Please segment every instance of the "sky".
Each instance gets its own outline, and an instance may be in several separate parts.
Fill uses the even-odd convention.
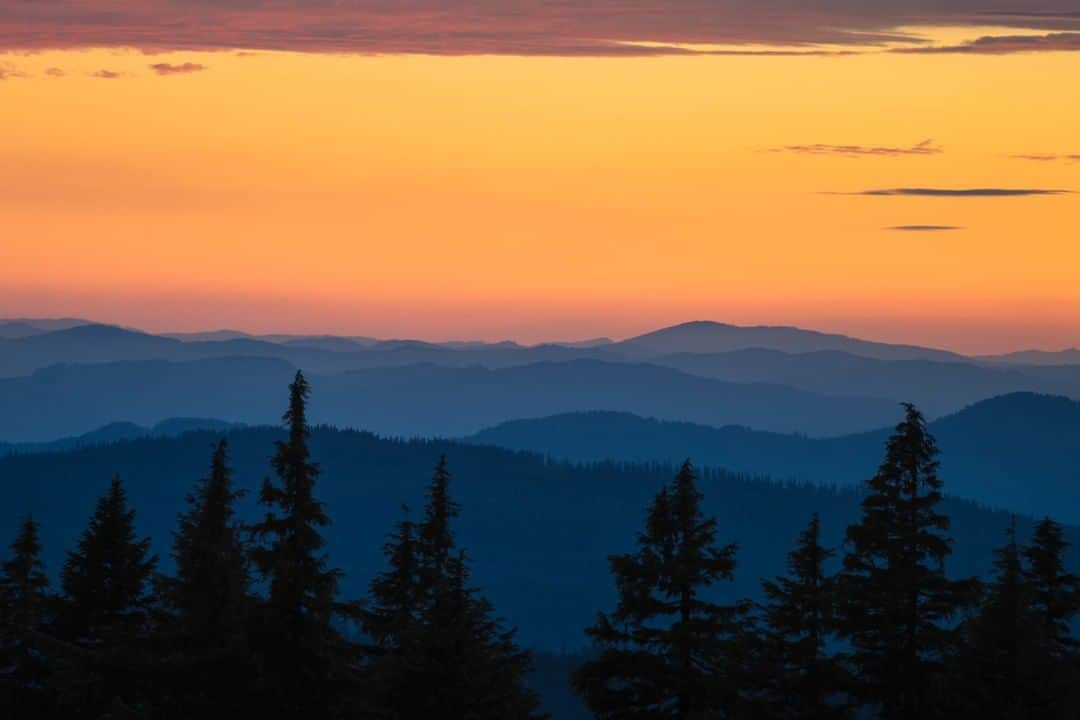
[[[1024,0],[1001,6],[973,1],[824,0],[811,13],[794,0],[581,0],[577,2],[425,0],[0,0],[0,316],[83,316],[162,332],[231,327],[256,332],[319,332],[394,337],[542,340],[624,336],[689,319],[791,325],[977,352],[1080,346],[1080,91],[1080,4]]]

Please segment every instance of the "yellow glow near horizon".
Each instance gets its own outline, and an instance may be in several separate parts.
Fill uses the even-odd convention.
[[[1004,56],[863,54],[855,57],[656,57],[635,59],[307,55],[287,53],[143,53],[97,50],[0,56],[29,77],[0,81],[0,160],[6,187],[0,198],[0,315],[78,315],[168,330],[232,326],[260,330],[536,340],[634,332],[661,323],[700,317],[747,323],[789,323],[978,351],[1028,345],[1080,345],[1079,195],[988,198],[872,197],[836,194],[895,187],[994,187],[1080,190],[1080,162],[1019,160],[1014,154],[1080,154],[1080,93],[1063,92],[1063,82],[1080,72],[1080,55],[1063,52]],[[945,151],[928,156],[858,157],[774,152],[775,147],[816,144],[909,147],[929,138]],[[148,67],[158,62],[204,64],[204,72],[160,77]],[[951,225],[963,230],[932,233],[886,231],[896,225]],[[979,36],[971,29],[933,35],[935,40]],[[110,80],[90,76],[103,69],[122,75]]]

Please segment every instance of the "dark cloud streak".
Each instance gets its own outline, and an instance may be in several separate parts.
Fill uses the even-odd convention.
[[[964,230],[959,226],[937,225],[899,225],[885,228],[887,230],[909,232],[939,232]]]
[[[1019,154],[1011,155],[1012,158],[1030,161],[1045,162],[1067,161],[1074,162],[1080,162],[1080,153],[1072,154],[1042,154],[1035,153],[1031,154]]]
[[[791,145],[773,148],[771,152],[784,152],[800,154],[823,155],[837,155],[850,157],[869,156],[883,156],[887,157],[906,156],[924,156],[940,154],[945,151],[939,146],[934,146],[931,140],[926,140],[913,146],[902,147],[816,144],[806,145]]]
[[[1046,196],[1071,194],[1071,191],[1059,189],[1006,188],[978,188],[956,189],[916,187],[904,188],[875,189],[852,193],[841,193],[850,195],[877,196],[928,197],[987,198],[998,197]]]
[[[149,66],[157,74],[163,76],[188,74],[200,72],[206,69],[206,66],[196,63],[186,62],[182,64],[156,63]]]

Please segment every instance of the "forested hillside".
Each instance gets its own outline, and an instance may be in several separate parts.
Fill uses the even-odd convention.
[[[465,509],[459,522],[463,543],[472,549],[476,582],[488,590],[502,612],[519,624],[526,643],[555,650],[584,646],[580,630],[611,591],[606,576],[606,555],[625,550],[632,542],[646,501],[677,469],[674,463],[619,463],[577,464],[547,461],[538,455],[446,441],[401,441],[356,431],[319,427],[311,435],[312,456],[321,464],[320,493],[335,522],[325,531],[335,564],[347,570],[344,590],[358,594],[381,563],[381,545],[406,503],[415,515],[435,460],[444,452],[454,468],[456,491]],[[139,532],[150,535],[165,564],[175,517],[191,484],[204,473],[208,451],[221,434],[195,431],[176,438],[147,438],[63,453],[0,458],[0,480],[6,487],[0,534],[10,536],[23,513],[32,512],[42,523],[48,569],[54,574],[96,500],[116,472],[125,482],[133,505],[139,509]],[[782,571],[786,549],[811,511],[821,512],[824,540],[836,546],[858,511],[858,495],[854,488],[838,490],[800,484],[778,484],[759,478],[703,468],[701,481],[708,511],[718,516],[721,536],[740,543],[735,583],[722,591],[733,596],[756,595],[758,580]],[[982,573],[989,569],[990,553],[1010,521],[1007,511],[985,509],[973,503],[947,499],[957,549],[948,568],[959,575]],[[263,478],[272,472],[267,457],[283,431],[271,428],[245,428],[228,434],[237,485],[249,493],[238,506],[247,520],[257,518],[256,493]],[[1030,531],[1030,520],[1020,519],[1021,537]],[[869,475],[877,468],[872,456],[864,469]]]

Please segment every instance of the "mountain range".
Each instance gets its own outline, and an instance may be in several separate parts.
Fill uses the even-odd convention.
[[[827,542],[837,547],[858,511],[858,487],[877,467],[887,434],[908,399],[924,407],[939,441],[956,551],[949,568],[956,575],[984,573],[1012,513],[1019,512],[1022,536],[1030,531],[1031,517],[1047,514],[1080,526],[1080,367],[1068,352],[970,358],[931,348],[885,344],[791,328],[744,328],[716,323],[693,322],[624,340],[537,345],[281,335],[251,336],[235,331],[158,335],[71,319],[37,320],[0,321],[0,406],[13,409],[0,417],[0,479],[6,490],[0,532],[9,537],[21,513],[32,512],[44,523],[49,567],[55,572],[109,478],[118,472],[129,485],[141,532],[150,534],[167,567],[169,534],[191,484],[205,472],[210,446],[223,432],[229,435],[239,484],[248,491],[242,515],[256,517],[255,490],[268,471],[285,385],[302,368],[312,384],[313,451],[323,470],[318,492],[337,522],[327,531],[331,558],[348,572],[347,592],[357,596],[382,564],[379,548],[403,504],[417,508],[437,455],[446,452],[455,475],[455,493],[465,508],[460,535],[475,561],[476,579],[532,646],[582,648],[580,628],[613,597],[605,556],[631,548],[647,500],[686,456],[705,468],[702,484],[723,537],[740,542],[740,570],[726,595],[756,597],[759,577],[780,574],[795,534],[813,511],[821,511]]]
[[[452,367],[428,364],[367,369],[335,374],[307,374],[317,392],[311,415],[316,422],[367,429],[388,435],[457,437],[509,419],[583,410],[608,409],[716,425],[743,423],[768,430],[789,432],[812,428],[819,434],[836,434],[885,425],[894,415],[895,402],[879,398],[827,397],[782,385],[729,383],[654,365],[579,360],[491,369],[482,366]],[[39,441],[81,433],[119,418],[146,425],[172,415],[219,418],[232,422],[263,424],[276,422],[280,412],[273,399],[297,369],[287,361],[268,358],[226,357],[185,362],[152,360],[85,365],[58,365],[36,371],[31,376],[0,379],[0,405],[21,408],[17,415],[0,416],[0,436],[11,442]]]
[[[760,431],[793,432],[822,437],[873,430],[888,424],[898,401],[913,401],[932,417],[947,415],[975,402],[1013,392],[1034,392],[1080,399],[1080,363],[1069,364],[1071,353],[1040,354],[1035,362],[1023,362],[1023,356],[966,357],[938,349],[872,342],[844,336],[784,327],[746,327],[694,321],[621,341],[599,340],[526,346],[511,342],[429,342],[361,337],[275,335],[251,336],[236,331],[159,335],[75,320],[23,320],[0,322],[0,402],[20,409],[20,415],[0,422],[0,439],[9,442],[43,441],[84,433],[111,421],[124,420],[147,426],[179,413],[256,424],[276,421],[277,411],[261,399],[299,367],[327,390],[317,410],[321,421],[397,435],[465,435],[506,420],[589,410],[617,411],[710,425],[740,424]],[[1065,364],[1050,363],[1051,354]]]

